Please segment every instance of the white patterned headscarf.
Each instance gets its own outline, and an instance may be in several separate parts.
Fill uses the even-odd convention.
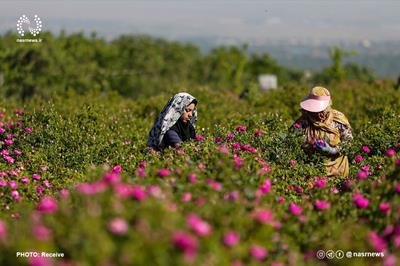
[[[154,148],[158,149],[162,142],[164,136],[167,131],[178,121],[182,114],[185,108],[189,105],[195,100],[197,101],[193,96],[185,92],[181,92],[171,97],[165,106],[162,111],[158,116],[148,136],[147,145]],[[191,118],[190,117],[190,122],[194,127],[197,120],[197,110],[195,109]]]

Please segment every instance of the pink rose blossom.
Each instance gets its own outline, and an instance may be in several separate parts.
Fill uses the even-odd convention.
[[[223,242],[227,247],[233,246],[239,243],[240,239],[240,238],[239,234],[233,231],[228,231],[230,232],[225,233],[223,238]]]
[[[228,140],[232,140],[234,138],[234,134],[230,133],[228,135],[227,133],[226,139]]]
[[[69,190],[64,188],[62,189],[61,189],[59,193],[61,198],[68,198],[70,194]]]
[[[118,174],[120,174],[122,170],[122,169],[121,165],[117,165],[113,167],[112,172]]]
[[[198,206],[202,206],[206,203],[206,199],[203,197],[198,197],[196,201],[196,203]]]
[[[225,200],[234,201],[238,200],[240,196],[240,192],[236,190],[234,191],[232,191],[228,193],[225,193],[224,198]]]
[[[119,174],[113,170],[112,172],[105,173],[103,177],[103,181],[108,184],[114,184],[119,183],[121,178]],[[118,172],[118,169],[117,170]]]
[[[181,198],[182,202],[187,202],[191,201],[192,197],[191,193],[187,192],[183,193],[183,194]]]
[[[395,155],[396,153],[397,152],[393,149],[388,149],[385,154],[387,155],[385,156],[391,157]]]
[[[325,177],[319,177],[321,178],[317,178],[314,184],[315,187],[318,188],[322,188],[326,186],[327,181]]]
[[[115,192],[117,196],[121,198],[125,198],[134,197],[133,192],[133,186],[128,184],[120,183],[116,183],[118,184],[113,185],[114,192]]]
[[[190,234],[182,231],[178,231],[174,233],[172,237],[172,241],[173,245],[183,252],[186,256],[192,257],[196,255],[198,247],[198,242],[197,238]]]
[[[369,167],[370,169],[369,165],[363,165],[365,166],[361,167],[361,171],[367,172],[368,176],[369,174]]]
[[[360,163],[363,159],[363,157],[359,154],[354,158],[356,159],[354,159],[356,163]]]
[[[240,157],[236,157],[234,160],[234,164],[237,169],[241,167],[243,165],[243,161]]]
[[[43,183],[45,187],[50,188],[52,187],[51,183],[47,180],[45,180],[41,183]]]
[[[296,185],[295,188],[296,192],[300,194],[303,192],[302,188],[300,186]]]
[[[51,239],[52,237],[52,231],[47,227],[41,224],[36,224],[38,225],[34,225],[32,229],[32,233],[37,240],[43,241],[47,241]]]
[[[390,212],[390,203],[386,202],[382,202],[381,204],[380,202],[379,209],[382,213],[386,214]]]
[[[43,198],[42,198],[39,203],[37,207],[37,209],[39,212],[48,214],[56,212],[58,210],[58,206],[57,202],[53,197],[47,196]]]
[[[252,247],[251,245],[250,252],[251,256],[258,260],[262,261],[263,260],[268,256],[268,252],[267,251],[264,247],[257,245],[253,245]]]
[[[229,153],[229,148],[224,144],[219,147],[219,152],[224,153]]]
[[[348,179],[342,184],[341,189],[344,190],[351,190],[351,189],[353,186],[353,181],[350,179]]]
[[[368,172],[363,171],[359,171],[356,176],[359,180],[363,180],[367,179],[368,175]]]
[[[196,141],[201,142],[199,141],[204,141],[205,139],[205,137],[201,135],[196,135],[195,138]]]
[[[11,176],[18,177],[19,175],[17,171],[9,171],[9,173]]]
[[[16,109],[15,112],[16,116],[22,116],[24,114],[22,110],[20,109]]]
[[[206,165],[204,163],[200,163],[199,162],[198,167],[200,170],[205,170],[206,169]]]
[[[188,227],[192,229],[197,235],[202,236],[206,236],[210,235],[212,230],[210,225],[205,221],[198,217],[197,215],[193,214],[189,214],[187,217],[186,222]]]
[[[223,140],[223,138],[219,136],[217,136],[216,138],[215,136],[214,142],[217,143],[217,144],[222,142]]]
[[[385,253],[385,258],[383,264],[383,266],[394,266],[396,265],[397,259],[395,255],[391,255],[387,256],[386,255]]]
[[[329,209],[331,205],[328,201],[320,200],[316,200],[315,204],[314,202],[314,205],[318,211],[319,210]]]
[[[277,202],[280,203],[284,203],[285,202],[285,198],[281,196],[280,195],[277,199]]]
[[[166,177],[170,175],[171,173],[169,169],[164,169],[166,168],[158,170],[157,175],[157,176],[162,177]]]
[[[21,198],[18,191],[16,190],[15,190],[11,192],[11,197],[16,201],[20,201]]]
[[[236,150],[240,150],[241,147],[240,144],[239,144],[235,142],[231,144],[232,148],[234,148]]]
[[[369,242],[374,249],[375,250],[378,252],[382,252],[386,251],[387,247],[385,240],[378,235],[377,233],[373,232],[369,232],[368,234],[368,238]]]
[[[265,195],[265,193],[269,193],[271,188],[271,180],[269,179],[265,179],[263,184],[261,185],[260,189]]]
[[[18,183],[13,180],[10,180],[9,183],[10,188],[13,190],[17,189],[18,185]]]
[[[15,159],[11,157],[6,155],[7,156],[3,156],[3,159],[8,163],[13,164],[15,161]]]
[[[138,165],[140,169],[141,168],[146,168],[147,164],[147,162],[148,161],[144,160],[138,163],[140,164]]]
[[[36,186],[35,184],[35,188],[38,194],[42,194],[46,191],[45,190],[41,185],[37,184]]]
[[[257,150],[253,147],[250,146],[246,144],[245,144],[241,146],[241,149],[247,151],[251,153],[255,153]]]
[[[28,258],[28,262],[29,266],[52,266],[54,265],[54,261],[53,258],[49,257],[43,257],[37,256],[39,257],[30,257]],[[60,263],[60,265],[65,266],[71,266],[69,265],[64,265]],[[39,252],[38,254],[40,254]]]
[[[299,122],[295,122],[293,125],[293,127],[297,129],[301,128],[301,124]]]
[[[335,187],[331,187],[330,189],[329,187],[329,192],[333,193],[334,194],[338,194],[339,192],[339,190]]]
[[[96,192],[94,188],[91,184],[87,183],[81,183],[77,185],[76,188],[77,191],[85,195],[92,195],[96,194]]]
[[[197,178],[196,174],[192,173],[190,174],[189,174],[187,178],[190,183],[195,184],[197,182]]]
[[[5,139],[7,140],[4,140],[4,144],[10,146],[8,145],[12,145],[14,143],[13,140],[9,139]]]
[[[264,134],[264,131],[262,130],[256,130],[254,135],[257,137],[258,137]]]
[[[147,189],[149,194],[149,195],[155,198],[162,198],[163,196],[163,195],[162,191],[160,187],[156,185],[150,185],[150,187],[149,185]]]
[[[108,230],[112,233],[116,235],[124,235],[128,232],[129,226],[125,219],[121,218],[113,218],[108,224]]]
[[[288,206],[288,211],[293,214],[293,215],[298,216],[302,213],[302,208],[298,205],[294,203],[290,203],[289,208]]]
[[[214,190],[219,191],[223,188],[222,187],[221,183],[218,182],[212,179],[208,179],[207,182],[210,187]]]
[[[41,178],[41,176],[39,174],[35,173],[32,175],[32,178],[35,180],[40,180]]]
[[[5,238],[7,234],[7,228],[5,222],[4,223],[1,219],[0,222],[0,239],[3,238]]]
[[[236,131],[241,132],[245,132],[247,129],[247,127],[243,125],[240,125],[236,127]]]
[[[176,150],[176,153],[179,155],[184,155],[185,153],[185,151],[181,149],[177,149],[179,150]]]
[[[273,212],[267,209],[261,209],[254,211],[252,215],[256,221],[257,221],[263,224],[268,224],[272,222],[273,220],[274,215]]]
[[[364,145],[365,146],[362,146],[361,150],[367,153],[368,155],[371,151],[369,147]]]
[[[359,208],[367,208],[369,204],[369,203],[368,199],[364,198],[360,193],[358,193],[353,196],[353,201],[355,205]]]
[[[145,190],[142,187],[138,186],[133,186],[132,189],[131,194],[133,198],[139,201],[142,201],[146,199],[147,198],[147,194]]]
[[[140,177],[145,177],[146,176],[146,172],[144,168],[140,168],[136,170],[135,174]]]
[[[265,164],[257,173],[260,175],[266,174],[272,171],[272,169],[269,165]]]

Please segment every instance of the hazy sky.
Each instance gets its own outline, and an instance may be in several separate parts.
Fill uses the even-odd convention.
[[[268,40],[286,39],[319,40],[325,41],[331,39],[354,40],[395,40],[400,41],[400,1],[324,1],[320,0],[308,1],[195,1],[188,0],[180,1],[42,1],[0,1],[0,33],[9,30],[16,31],[16,23],[19,17],[25,13],[30,19],[36,14],[41,18],[44,30],[50,30],[58,33],[62,27],[69,32],[83,30],[87,32],[95,31],[104,36],[111,37],[124,33],[145,33],[169,38],[210,37],[223,40],[228,40],[232,38],[255,43],[262,43]]]

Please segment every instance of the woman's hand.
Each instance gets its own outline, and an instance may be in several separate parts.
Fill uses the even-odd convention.
[[[337,154],[338,152],[336,148],[332,147],[324,140],[315,140],[313,146],[314,144],[314,148],[320,151],[328,154],[333,155]]]

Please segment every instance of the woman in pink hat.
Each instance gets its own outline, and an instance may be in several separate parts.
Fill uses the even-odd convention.
[[[302,111],[301,117],[293,124],[293,128],[303,130],[306,140],[304,148],[308,152],[318,152],[325,157],[324,162],[328,176],[340,176],[347,177],[349,172],[349,165],[348,158],[343,153],[343,148],[353,139],[351,126],[344,114],[331,108],[332,102],[330,93],[326,88],[320,87],[313,87],[308,96],[303,99],[300,104]]]

